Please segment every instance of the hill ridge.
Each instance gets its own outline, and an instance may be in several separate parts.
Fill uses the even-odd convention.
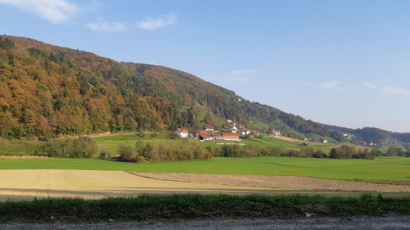
[[[357,134],[357,142],[372,141],[360,134],[361,128],[357,130],[322,124],[280,110],[271,106],[247,100],[237,95],[232,91],[202,79],[192,74],[179,70],[159,65],[125,62],[120,62],[85,51],[56,46],[28,38],[2,35],[0,45],[7,40],[12,42],[13,46],[6,45],[0,46],[0,137],[53,136],[61,134],[76,134],[112,131],[156,129],[174,129],[178,127],[201,128],[207,123],[221,127],[228,118],[265,132],[273,128],[282,130],[284,134],[299,138],[307,136],[329,138],[334,141],[344,141],[343,134],[346,130]],[[382,130],[390,134],[384,139],[376,139],[381,143],[386,144],[410,142],[409,134],[398,134]]]

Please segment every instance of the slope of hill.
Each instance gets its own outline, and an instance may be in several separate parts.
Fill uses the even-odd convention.
[[[365,144],[374,143],[379,146],[396,145],[401,145],[407,149],[410,149],[410,133],[402,133],[392,132],[376,128],[368,127],[363,128],[359,129],[353,129],[341,127],[326,125],[322,125],[331,130],[345,133],[354,134],[353,143],[361,144]]]
[[[77,134],[127,130],[172,129],[179,127],[201,128],[207,122],[221,127],[225,119],[231,119],[263,131],[273,128],[279,128],[287,134],[291,134],[296,137],[302,137],[306,135],[328,137],[338,141],[343,139],[342,130],[307,120],[295,115],[283,112],[275,108],[246,100],[238,96],[234,92],[205,81],[188,73],[161,66],[119,62],[87,52],[54,46],[27,38],[7,36],[0,36],[0,136],[5,137],[38,136],[54,136],[60,134]]]

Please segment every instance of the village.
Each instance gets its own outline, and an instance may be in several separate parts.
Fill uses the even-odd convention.
[[[214,125],[205,125],[203,130],[189,130],[185,128],[178,128],[175,132],[176,137],[181,138],[190,138],[197,139],[201,141],[211,141],[215,140],[234,141],[241,141],[241,138],[250,138],[261,137],[261,133],[257,131],[246,128],[245,125],[235,122],[231,120],[226,120],[226,124],[221,130],[217,130]],[[329,143],[329,139],[317,138],[309,138],[305,137],[302,141],[325,144]],[[271,129],[267,134],[272,138],[281,138],[281,131],[278,129]]]
[[[249,137],[259,137],[261,136],[260,132],[254,130],[250,130],[245,127],[245,125],[236,123],[231,120],[227,120],[227,125],[225,125],[221,131],[215,129],[214,125],[205,125],[204,130],[194,130],[190,131],[184,128],[179,128],[174,132],[178,138],[193,138],[202,141],[222,140],[227,141],[241,141],[241,136],[242,138]],[[271,130],[270,135],[274,137],[277,137],[281,135],[280,130]]]

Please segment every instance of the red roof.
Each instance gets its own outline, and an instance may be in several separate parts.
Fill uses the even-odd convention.
[[[234,139],[239,139],[239,134],[235,133],[222,133],[222,136],[225,140],[225,138]]]
[[[188,130],[183,128],[178,128],[178,130],[177,128],[178,132],[183,133],[181,132],[186,132],[187,134]]]
[[[210,137],[211,137],[211,133],[210,135],[209,132],[205,130],[199,130],[197,131],[200,137],[204,139],[206,139]]]
[[[214,129],[214,126],[210,125],[206,125],[205,128],[206,129]]]

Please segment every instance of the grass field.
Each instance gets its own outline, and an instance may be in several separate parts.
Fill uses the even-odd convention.
[[[211,160],[162,162],[145,164],[127,163],[106,160],[90,159],[63,159],[59,158],[29,159],[12,159],[0,158],[0,169],[73,169],[96,170],[120,170],[134,172],[160,172],[183,173],[227,174],[266,175],[303,176],[331,179],[349,180],[392,181],[410,180],[410,158],[398,157],[380,157],[373,160],[347,159],[326,159],[304,158],[274,157],[238,158],[229,158],[215,157]]]
[[[156,134],[152,137],[151,134],[146,134],[142,137],[135,134],[128,134],[124,135],[118,135],[98,137],[94,137],[99,147],[111,153],[117,153],[117,146],[120,144],[124,144],[130,146],[135,146],[136,141],[140,140],[144,143],[158,144],[161,143],[167,143],[183,141],[183,139],[170,139],[167,134]],[[308,146],[301,146],[302,141],[293,141],[277,139],[275,138],[264,137],[262,138],[256,138],[242,139],[240,143],[244,144],[248,144],[255,145],[261,147],[270,146],[283,147],[289,149],[314,148],[315,150],[320,149],[326,153],[330,152],[329,151],[329,147],[333,146],[332,144],[328,144],[312,143],[308,142]],[[212,141],[200,142],[200,146],[216,145],[216,143],[226,142],[218,140],[219,141]]]

